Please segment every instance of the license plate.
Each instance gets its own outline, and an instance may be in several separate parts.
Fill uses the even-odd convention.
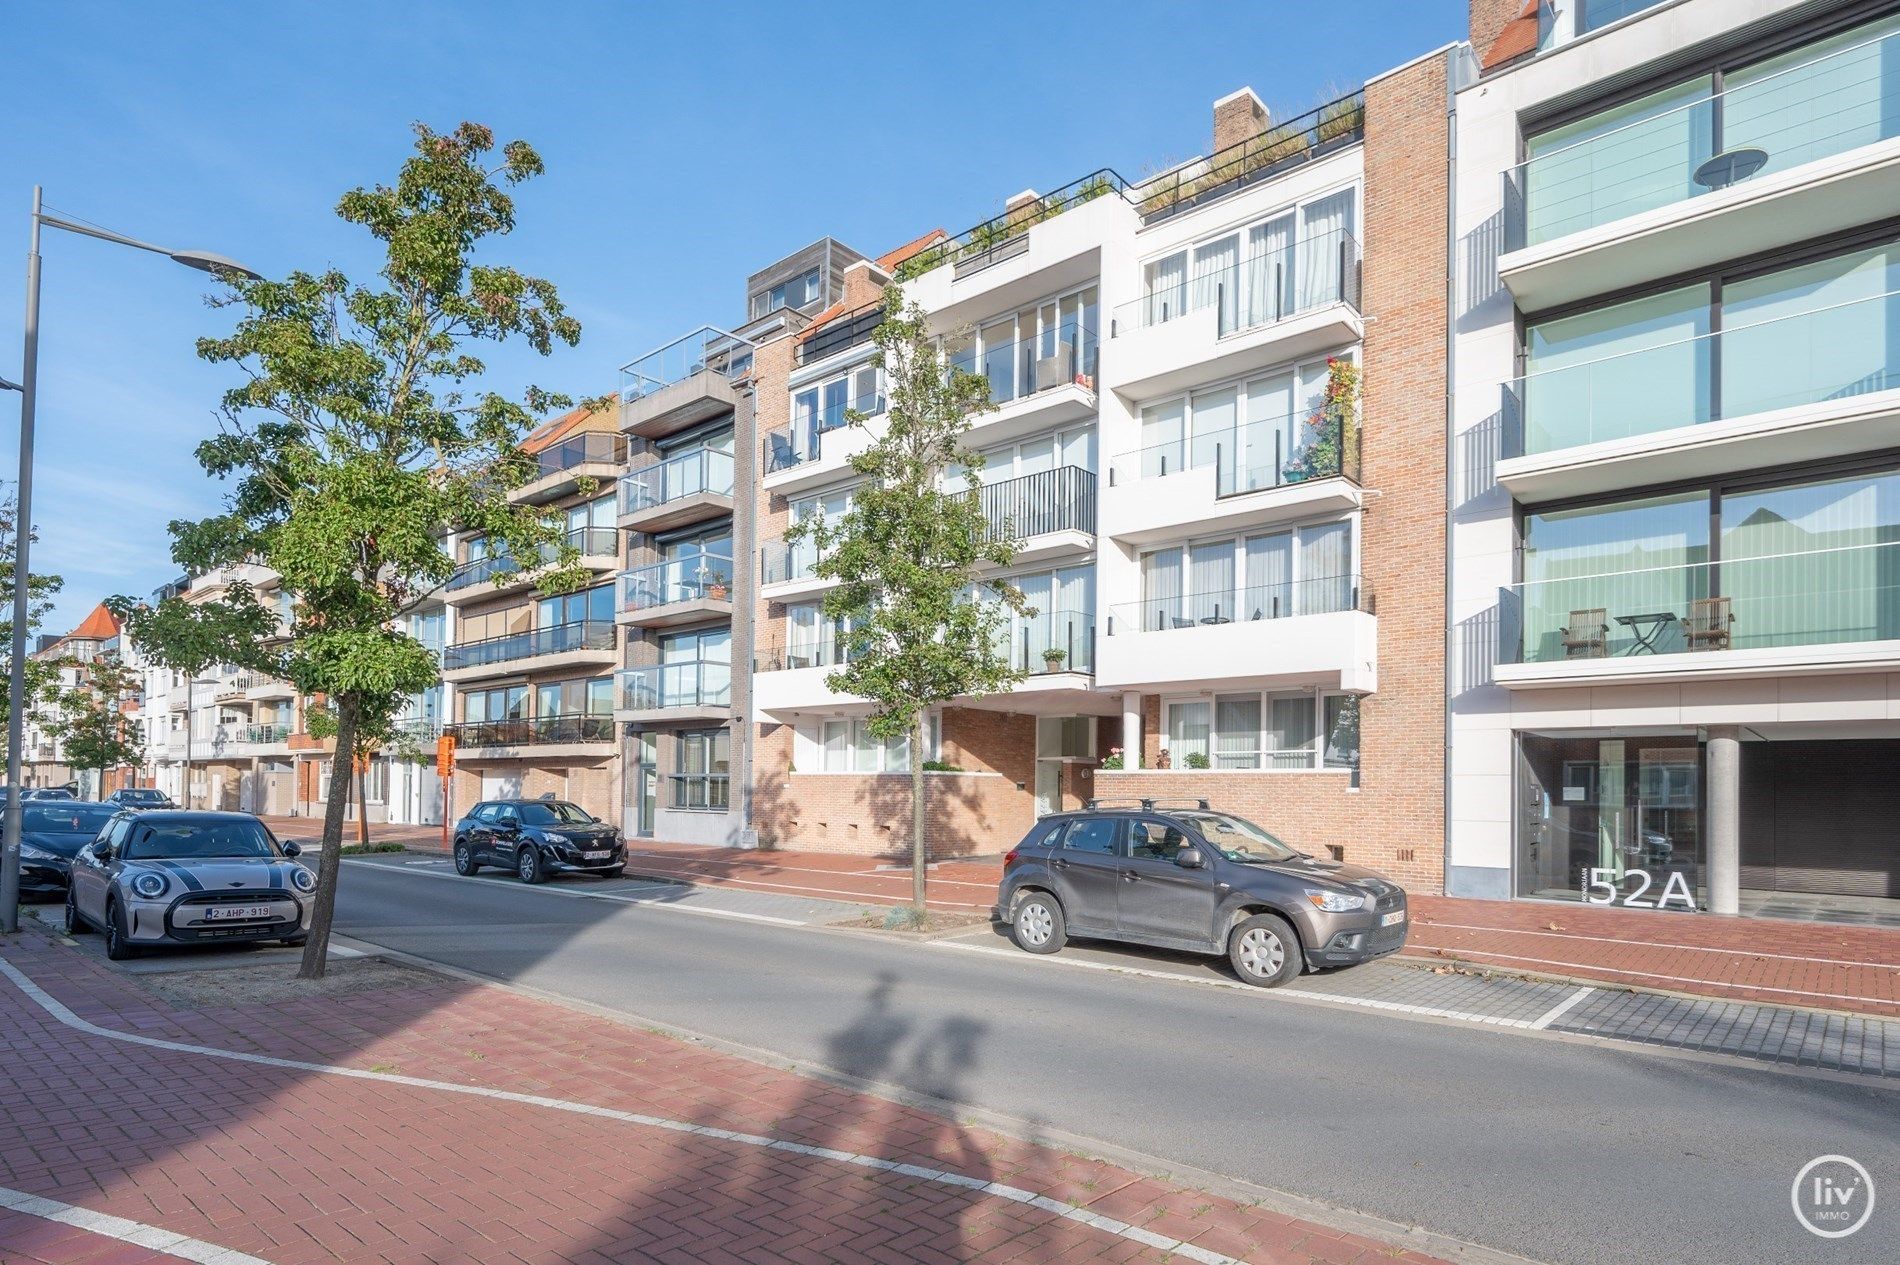
[[[207,908],[204,915],[206,920],[224,920],[262,918],[270,916],[270,907],[263,905],[251,905],[247,906],[227,906]]]
[[[1405,922],[1406,912],[1402,910],[1382,915],[1380,926],[1392,926]]]
[[[592,861],[609,859],[611,851],[589,851],[582,854],[584,859]]]

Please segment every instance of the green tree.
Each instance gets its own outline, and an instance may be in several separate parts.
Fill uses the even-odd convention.
[[[161,663],[191,673],[219,661],[277,676],[326,701],[313,724],[335,741],[316,895],[300,977],[317,979],[324,971],[353,755],[389,742],[403,697],[434,684],[440,671],[432,653],[395,626],[395,617],[453,573],[445,531],[478,532],[515,559],[550,593],[576,589],[586,576],[551,511],[510,504],[505,493],[535,474],[520,442],[539,416],[572,402],[530,386],[520,400],[476,387],[485,370],[475,345],[521,339],[543,356],[558,342],[574,345],[581,333],[550,282],[474,256],[479,245],[513,230],[516,210],[508,189],[543,172],[542,159],[522,140],[497,147],[490,129],[467,122],[445,135],[416,124],[416,143],[393,184],[352,190],[336,206],[339,218],[367,229],[384,252],[379,284],[354,284],[338,271],[292,273],[281,281],[225,277],[213,304],[242,312],[231,335],[198,340],[201,359],[241,369],[245,380],[223,395],[220,431],[196,450],[206,472],[233,483],[223,514],[171,525],[174,558],[193,574],[254,559],[276,571],[293,604],[289,638],[264,644],[279,622],[241,582],[211,601],[170,598],[153,607],[114,599],[135,640]]]
[[[994,693],[1023,678],[1006,651],[1006,611],[1026,609],[1016,588],[987,576],[984,569],[1008,566],[1016,548],[1007,524],[993,525],[985,518],[979,487],[983,458],[963,445],[974,416],[993,409],[987,378],[945,364],[922,311],[893,286],[885,292],[886,317],[875,331],[876,359],[887,379],[888,409],[881,431],[849,464],[861,477],[848,510],[836,524],[811,517],[787,529],[788,540],[811,540],[818,548],[817,575],[840,582],[824,599],[824,611],[844,632],[845,663],[826,678],[832,690],[871,700],[870,732],[882,739],[910,738],[912,921],[920,926],[925,916],[925,787],[926,721],[928,709],[962,695]],[[853,410],[848,424],[865,428],[867,416]]]
[[[14,595],[15,532],[17,528],[17,502],[10,493],[0,503],[0,645],[7,661],[0,665],[0,740],[10,740],[7,730],[11,684],[12,606]],[[35,574],[30,576],[28,584],[27,644],[29,656],[23,665],[26,684],[25,707],[29,712],[50,700],[50,693],[58,684],[57,663],[31,657],[34,637],[63,583],[57,575]],[[29,539],[36,542],[38,538],[35,532]]]
[[[49,732],[61,740],[65,762],[76,769],[92,769],[99,773],[99,792],[103,795],[106,770],[142,761],[143,754],[119,705],[139,687],[139,678],[133,670],[111,658],[100,658],[89,663],[72,665],[79,669],[78,684],[57,691],[50,708]]]

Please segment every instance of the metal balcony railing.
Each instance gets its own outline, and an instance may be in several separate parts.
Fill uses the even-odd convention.
[[[639,610],[689,601],[730,601],[733,570],[732,558],[724,555],[704,554],[661,562],[622,572],[619,581],[619,608],[625,610]]]
[[[1217,496],[1235,495],[1342,475],[1358,482],[1361,478],[1361,431],[1356,420],[1329,419],[1321,414],[1297,414],[1251,422],[1164,441],[1113,457],[1109,463],[1109,486],[1123,486],[1134,481],[1160,479],[1186,470],[1212,468]]]
[[[617,674],[621,709],[643,711],[674,708],[730,706],[732,666],[729,662],[691,661],[624,669]]]
[[[881,299],[841,314],[807,331],[797,344],[796,358],[799,365],[813,364],[837,353],[869,341],[884,318],[884,303]]]
[[[444,735],[455,737],[459,748],[539,745],[596,742],[611,742],[615,737],[615,725],[611,715],[593,714],[558,714],[547,716],[453,723],[439,726]]]
[[[1239,587],[1214,588],[1187,594],[1153,596],[1140,602],[1112,606],[1107,635],[1166,631],[1359,610],[1373,612],[1372,593],[1357,574]]]
[[[466,563],[455,571],[444,587],[452,591],[491,581],[500,581],[522,569],[518,561],[508,554],[492,554]],[[611,527],[591,527],[569,531],[563,538],[564,544],[574,546],[581,555],[597,557],[616,556],[619,550],[619,530]],[[549,544],[540,550],[536,566],[546,565],[557,559],[558,547]]]
[[[1077,466],[1064,466],[995,483],[986,483],[966,494],[979,498],[992,538],[1022,540],[1065,530],[1094,534],[1096,523],[1096,473]]]
[[[583,650],[611,650],[617,642],[614,623],[601,621],[578,621],[451,645],[446,648],[442,659],[444,671],[489,665],[508,661]]]
[[[734,461],[731,452],[703,448],[680,454],[622,477],[619,484],[619,514],[624,515],[639,512],[702,493],[731,496],[734,490]]]
[[[1365,94],[1355,92],[1281,124],[1272,125],[1267,132],[1217,151],[1207,157],[1140,184],[1128,194],[1149,226],[1311,161],[1364,138]]]
[[[956,235],[928,247],[898,265],[895,278],[901,282],[920,276],[949,261],[955,264],[958,277],[971,274],[1017,254],[1027,247],[1026,235],[1031,228],[1077,206],[1109,194],[1126,197],[1129,186],[1117,172],[1104,168],[1074,181],[1049,194],[980,223]]]

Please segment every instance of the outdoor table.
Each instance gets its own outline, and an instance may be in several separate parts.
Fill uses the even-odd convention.
[[[1635,638],[1635,642],[1625,651],[1624,655],[1656,654],[1656,639],[1665,628],[1677,621],[1677,616],[1672,612],[1664,611],[1615,616],[1615,622],[1627,628]]]

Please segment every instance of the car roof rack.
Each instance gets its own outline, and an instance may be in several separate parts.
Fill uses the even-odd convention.
[[[1187,808],[1193,808],[1203,811],[1211,811],[1209,802],[1206,798],[1164,801],[1151,797],[1124,799],[1087,799],[1084,804],[1085,810],[1102,810],[1133,807],[1145,811]]]

